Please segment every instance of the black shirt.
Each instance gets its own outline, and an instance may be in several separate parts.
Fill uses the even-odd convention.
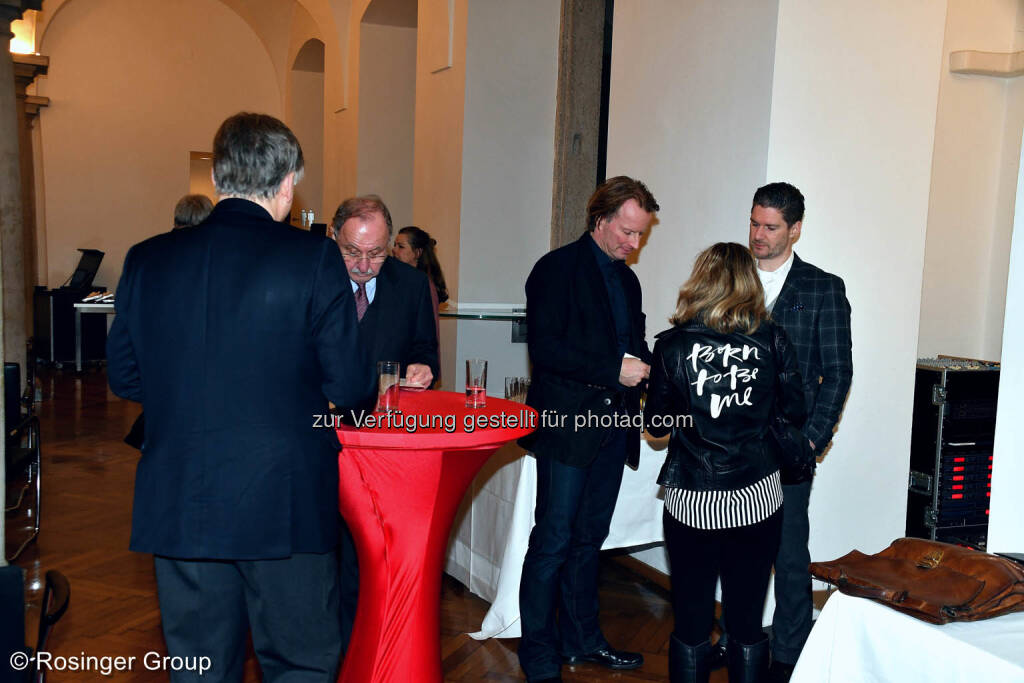
[[[620,276],[621,270],[626,267],[624,261],[612,259],[599,246],[592,236],[590,241],[603,277],[608,294],[615,327],[619,353],[624,355],[629,347],[630,333],[628,308]]]

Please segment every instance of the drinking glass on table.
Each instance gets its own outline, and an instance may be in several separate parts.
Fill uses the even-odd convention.
[[[467,359],[466,364],[466,407],[473,408],[481,408],[486,406],[487,361],[480,359]]]
[[[508,400],[516,400],[516,395],[518,392],[518,377],[505,377],[505,398]]]
[[[530,384],[530,377],[505,377],[505,398],[517,402],[524,403],[526,399],[526,395]]]
[[[398,409],[400,390],[400,363],[396,361],[378,361],[378,396],[376,412],[390,412]]]

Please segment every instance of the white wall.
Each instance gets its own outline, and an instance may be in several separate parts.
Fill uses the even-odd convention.
[[[679,287],[689,275],[695,254],[716,241],[746,241],[750,202],[754,190],[764,182],[767,159],[775,35],[776,3],[741,0],[617,0],[614,23],[607,175],[627,174],[645,181],[660,203],[659,222],[651,230],[634,267],[642,283],[649,342],[654,334],[668,327],[667,318],[674,308]],[[639,552],[636,557],[662,570],[668,569],[663,548]],[[664,458],[664,451],[653,451],[644,446],[642,457]]]
[[[532,0],[510,3],[499,0],[478,0],[470,4],[468,18],[458,283],[459,303],[524,304],[524,282],[535,261],[549,250],[560,7],[558,0]],[[510,344],[511,322],[459,322],[455,367],[445,373],[455,386],[464,379],[464,358],[481,356],[490,359],[489,394],[503,397],[505,376],[528,375],[526,344]]]
[[[669,326],[667,318],[674,309],[679,287],[689,275],[696,254],[717,241],[746,241],[750,202],[754,190],[764,183],[767,158],[775,36],[776,3],[745,0],[621,0],[616,3],[613,42],[607,176],[627,174],[645,181],[661,205],[657,223],[651,230],[634,267],[642,283],[649,338]]]
[[[1012,83],[1011,79],[949,73],[949,53],[960,50],[1008,52],[1014,49],[1015,33],[1019,36],[1018,15],[1024,6],[1021,0],[949,0],[941,72],[922,295],[919,356],[934,356],[939,353],[995,360],[1000,358],[1004,304],[1014,192],[1016,187],[1019,126],[1010,131],[1003,124],[1011,116]]]
[[[1024,405],[1019,388],[1024,381],[1024,279],[1020,276],[1024,262],[1024,167],[1021,150],[1022,129],[1024,125],[1024,78],[1004,79],[964,76],[984,83],[989,88],[1002,87],[1005,96],[1002,122],[989,118],[1002,138],[1002,154],[995,174],[997,182],[993,211],[997,232],[993,242],[993,258],[1009,262],[1006,270],[993,269],[989,277],[990,300],[1000,303],[998,309],[990,303],[987,327],[991,334],[1002,332],[1001,373],[994,452],[988,545],[987,550],[1019,552],[1024,546],[1024,499],[1018,493],[1020,482],[1024,480],[1024,438],[1020,418]],[[999,17],[1013,19],[1010,6],[1016,5],[1012,44],[1003,43],[1002,51],[1024,50],[1024,0],[993,0],[997,8],[1003,10]],[[1009,33],[1009,21],[1000,26],[991,27],[1000,37]],[[1007,269],[1009,273],[1005,291],[1005,312],[1002,285]],[[1001,233],[1012,224],[1012,241]],[[1003,311],[1003,319],[993,319],[998,311]],[[997,107],[1000,103],[997,99],[992,106]]]
[[[116,285],[126,251],[132,244],[171,227],[175,202],[189,190],[189,151],[210,149],[215,131],[224,118],[244,109],[281,117],[281,97],[270,58],[257,37],[243,20],[218,0],[180,0],[172,4],[135,2],[131,0],[98,0],[66,3],[48,26],[40,50],[51,58],[49,74],[39,82],[38,92],[52,101],[40,114],[44,183],[48,278],[50,286],[59,286],[74,269],[79,255],[75,248],[97,248],[107,253],[95,282],[113,289]]]
[[[524,282],[534,262],[549,250],[560,5],[556,0],[532,0],[510,3],[499,0],[478,0],[470,4],[467,37],[465,112],[463,135],[462,196],[459,272],[459,302],[524,303]]]
[[[374,193],[381,196],[389,208],[396,230],[413,223],[413,172],[417,29],[363,23],[361,27],[359,91],[359,123],[357,189],[358,194]],[[332,211],[346,197],[336,197]]]
[[[786,179],[800,187],[807,199],[807,211],[797,252],[805,259],[844,278],[852,308],[854,375],[852,389],[832,448],[818,470],[811,499],[811,557],[816,560],[833,559],[855,548],[871,554],[904,534],[911,417],[930,177],[946,6],[945,0],[915,2],[780,0],[767,179]]]
[[[1005,321],[996,431],[994,447],[990,517],[987,549],[992,552],[1020,552],[1024,545],[1024,499],[1019,494],[1020,484],[1024,479],[1024,425],[1020,418],[1024,411],[1024,396],[1019,389],[1024,383],[1024,162],[1019,168],[1016,192],[1016,211],[1010,257],[1010,275],[1006,294]],[[1023,149],[1018,159],[1024,159]]]

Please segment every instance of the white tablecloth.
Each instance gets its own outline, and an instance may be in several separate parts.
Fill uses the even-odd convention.
[[[913,683],[917,681],[924,683],[1024,683],[1024,612],[976,622],[956,622],[940,626],[926,623],[866,599],[852,597],[836,592],[827,601],[810,635],[790,683]]]
[[[459,513],[449,550],[445,571],[462,582],[473,592],[492,603],[479,632],[469,634],[478,640],[493,637],[514,638],[520,636],[518,596],[522,567],[532,526],[536,493],[536,460],[514,445],[508,445],[492,457],[474,481]],[[665,455],[665,450],[655,451],[642,442],[640,467],[636,472],[626,467],[608,538],[602,549],[633,547],[663,541],[662,516],[663,498],[656,480]]]

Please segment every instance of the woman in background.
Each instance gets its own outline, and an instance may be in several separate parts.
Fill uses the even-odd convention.
[[[735,243],[718,243],[698,255],[691,277],[680,290],[672,328],[657,335],[645,410],[646,429],[656,438],[671,433],[666,461],[657,482],[666,487],[664,525],[670,563],[675,627],[670,644],[670,681],[708,682],[709,636],[713,625],[716,578],[722,577],[722,610],[729,622],[728,675],[729,683],[760,682],[767,677],[768,641],[761,628],[762,610],[781,531],[782,490],[775,443],[769,431],[769,422],[776,413],[800,428],[805,420],[804,400],[795,355],[782,329],[770,321],[754,260],[746,247]]]
[[[408,226],[401,229],[395,238],[392,254],[395,258],[426,273],[430,282],[431,295],[435,313],[435,324],[437,328],[439,340],[439,304],[447,301],[449,297],[444,277],[435,251],[436,241],[425,231],[415,226]]]

